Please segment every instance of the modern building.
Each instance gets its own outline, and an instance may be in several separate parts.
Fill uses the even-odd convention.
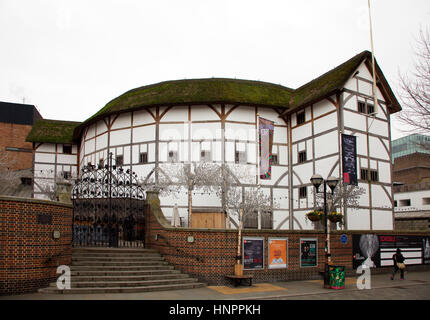
[[[430,154],[430,136],[423,135],[419,134],[412,134],[392,141],[392,157],[394,162],[397,158],[417,153],[423,153]]]
[[[32,144],[26,141],[27,136],[31,130],[34,123],[42,118],[42,117],[34,105],[23,104],[4,102],[0,102],[0,153],[6,156],[8,164],[7,169],[12,171],[32,168]]]
[[[44,197],[42,183],[55,183],[57,178],[77,175],[84,166],[102,164],[112,152],[117,165],[136,173],[143,180],[154,178],[173,165],[195,164],[203,161],[228,166],[233,175],[244,170],[250,173],[244,178],[237,174],[237,186],[243,190],[261,185],[261,189],[277,204],[264,228],[291,230],[314,229],[314,224],[306,218],[306,213],[315,208],[315,192],[309,178],[315,174],[357,180],[357,185],[366,191],[360,199],[358,208],[340,208],[345,217],[345,230],[392,230],[394,225],[391,152],[390,115],[402,110],[381,70],[376,63],[377,93],[378,106],[374,105],[372,85],[372,54],[364,51],[323,75],[296,89],[259,81],[217,78],[168,81],[132,89],[109,102],[90,118],[81,123],[47,120],[38,121],[26,140],[33,142],[34,151],[35,197]],[[259,181],[257,173],[259,140],[257,130],[259,117],[273,122],[271,175]],[[180,218],[187,219],[187,194],[185,188],[183,193],[160,198],[164,216],[171,216],[177,202]],[[220,212],[221,202],[215,195],[196,191],[193,195],[193,206],[207,212]],[[349,159],[344,151],[343,135],[349,136],[353,149]],[[345,175],[346,163],[353,169]],[[237,217],[231,217],[233,225],[237,225]]]

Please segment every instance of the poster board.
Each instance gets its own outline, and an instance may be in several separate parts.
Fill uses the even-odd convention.
[[[318,263],[318,240],[315,238],[300,238],[300,267],[316,267]]]
[[[288,238],[268,238],[268,269],[282,269],[288,267]]]
[[[244,270],[264,269],[264,237],[244,237],[243,240],[243,264]]]

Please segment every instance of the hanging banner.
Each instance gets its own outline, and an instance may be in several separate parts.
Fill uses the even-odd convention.
[[[317,239],[300,239],[300,267],[313,267],[317,266],[317,250],[318,248],[317,243]]]
[[[287,238],[268,238],[268,245],[269,252],[268,269],[274,269],[287,268],[287,247],[288,245]]]
[[[263,118],[259,117],[259,150],[260,160],[259,158],[260,164],[260,179],[271,180],[271,161],[273,140],[274,126],[274,122]]]
[[[342,134],[342,159],[343,181],[344,183],[352,185],[358,185],[357,176],[357,156],[356,141],[356,137],[351,135]]]
[[[243,240],[243,259],[244,269],[264,269],[264,238],[251,238],[245,237]]]
[[[430,264],[430,237],[424,237],[423,240],[423,259],[422,263],[425,264]]]

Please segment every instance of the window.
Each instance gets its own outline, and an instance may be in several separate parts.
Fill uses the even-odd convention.
[[[272,222],[272,212],[262,212],[261,215],[261,228],[264,229],[273,229]]]
[[[72,154],[72,146],[70,145],[63,145],[63,154]]]
[[[206,150],[202,150],[201,153],[201,161],[204,162],[210,162],[211,160],[211,155],[210,151]]]
[[[104,167],[104,160],[105,159],[101,158],[99,160],[98,168],[101,169]]]
[[[21,184],[24,185],[30,185],[31,187],[32,183],[32,178],[30,177],[21,177]]]
[[[398,203],[396,199],[394,202],[394,207],[397,207],[398,205]]]
[[[307,198],[307,187],[300,187],[299,190],[299,197],[300,199],[305,198]]]
[[[63,178],[66,179],[70,179],[71,177],[71,173],[68,171],[63,171],[62,174]]]
[[[235,143],[235,163],[239,164],[243,164],[247,163],[246,146],[246,144],[244,143]]]
[[[370,104],[365,102],[359,101],[358,104],[358,112],[366,114],[371,114],[375,113],[375,109],[373,104]]]
[[[303,124],[305,121],[305,113],[304,111],[302,112],[297,113],[296,117],[297,121],[297,125]]]
[[[171,162],[178,162],[178,155],[177,151],[174,151],[172,150],[168,152],[168,161]]]
[[[409,199],[402,199],[404,200],[399,200],[399,206],[402,207],[407,206],[411,206],[411,200]]]
[[[307,160],[307,156],[306,151],[302,151],[298,153],[298,163],[302,163],[306,161]]]
[[[270,158],[270,164],[273,165],[278,165],[278,155],[276,154],[272,154]]]
[[[361,168],[360,171],[361,180],[363,180],[377,182],[379,181],[379,175],[377,170]]]
[[[425,205],[429,205],[430,203],[430,198],[423,198],[422,200],[422,204]]]
[[[144,163],[148,163],[148,153],[146,152],[141,152],[139,155],[139,163],[144,164]]]
[[[124,160],[123,155],[119,155],[117,156],[116,157],[116,166],[123,166],[124,162]]]
[[[258,214],[257,212],[253,212],[243,216],[243,228],[252,229],[257,229],[258,227]]]

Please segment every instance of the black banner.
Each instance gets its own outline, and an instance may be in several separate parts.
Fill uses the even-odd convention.
[[[357,156],[356,141],[356,137],[351,135],[342,134],[342,159],[343,181],[344,183],[352,185],[358,185],[357,176]]]

